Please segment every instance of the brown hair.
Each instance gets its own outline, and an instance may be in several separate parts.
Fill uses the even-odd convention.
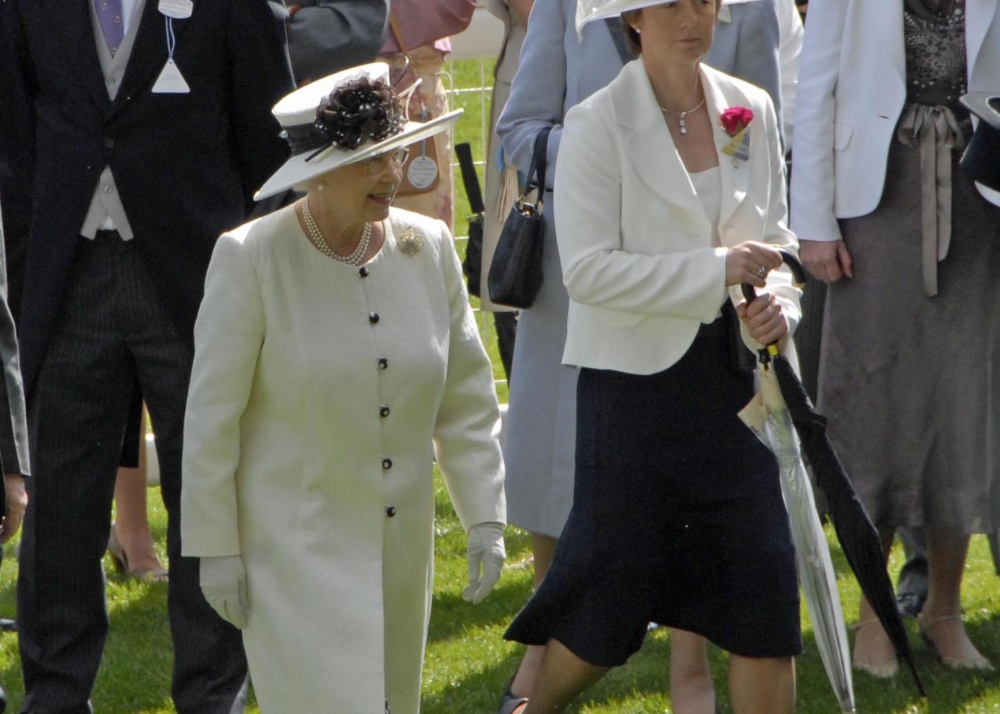
[[[639,18],[643,9],[624,11],[621,15],[624,28],[624,32],[627,46],[636,57],[640,56],[642,52],[641,40],[640,33],[633,27],[631,23]],[[716,16],[717,17],[722,0],[715,0]]]
[[[641,15],[641,10],[631,10],[622,13],[621,17],[623,24],[626,44],[633,55],[640,56],[642,51],[641,41],[639,32],[630,24]]]

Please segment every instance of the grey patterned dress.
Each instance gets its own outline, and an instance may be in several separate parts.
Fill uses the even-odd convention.
[[[966,87],[964,1],[906,0],[905,27],[907,102],[898,126],[906,141],[896,139],[890,149],[884,191],[878,208],[866,216],[840,221],[841,232],[854,261],[854,277],[830,285],[820,367],[819,408],[830,417],[830,435],[877,526],[939,526],[977,533],[998,525],[996,466],[1000,461],[1000,432],[995,421],[1000,409],[1000,210],[982,197],[957,162],[972,129],[968,117],[957,101]],[[925,240],[925,222],[939,220],[942,214],[933,207],[948,192],[931,193],[931,206],[922,195],[922,181],[932,186],[951,167],[951,234],[945,258],[941,240]],[[933,125],[939,144],[953,139],[955,146],[941,150],[937,177],[926,152],[923,179],[920,142],[912,137],[918,126]]]

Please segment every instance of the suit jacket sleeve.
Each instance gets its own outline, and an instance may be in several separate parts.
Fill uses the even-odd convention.
[[[771,184],[768,193],[767,217],[764,236],[764,242],[776,248],[784,248],[797,254],[799,246],[797,238],[788,227],[787,188],[784,156],[778,134],[778,119],[773,103],[764,101],[764,123],[770,149],[769,155]],[[794,285],[794,279],[787,265],[768,273],[766,288],[758,292],[772,293],[778,299],[789,326],[789,334],[793,334],[801,319],[800,289]],[[746,324],[741,321],[740,326],[743,339],[754,352],[764,347],[750,337]],[[730,286],[729,291],[734,304],[743,300],[740,286]]]
[[[35,117],[32,99],[34,76],[28,54],[16,2],[0,2],[0,66],[4,67],[0,75],[0,152],[0,201],[3,207],[2,224],[7,263],[8,306],[15,317],[19,318],[23,280],[24,256],[30,224],[34,167]]]
[[[255,270],[245,245],[227,233],[218,240],[206,278],[205,295],[195,326],[195,354],[185,417],[181,522],[183,554],[187,556],[223,556],[240,554],[235,476],[240,456],[240,419],[247,405],[265,332],[263,304]]]
[[[500,416],[490,363],[469,304],[459,260],[447,227],[440,221],[440,265],[449,302],[450,324],[446,384],[436,420],[434,437],[435,455],[460,522],[466,531],[472,526],[484,522],[507,523],[504,488],[504,469],[499,442]]]
[[[240,170],[248,216],[253,207],[253,194],[288,156],[288,146],[279,136],[279,127],[269,110],[281,97],[294,89],[281,26],[265,1],[234,0],[231,5],[230,21],[228,33],[231,68],[232,123],[236,157]]]
[[[798,235],[805,240],[836,241],[842,238],[834,212],[835,189],[834,158],[835,117],[836,109],[835,94],[841,61],[841,48],[846,18],[847,0],[829,0],[814,4],[807,25],[800,65],[795,125],[796,135],[791,184],[791,225]]]
[[[0,219],[0,359],[3,365],[3,378],[0,382],[0,467],[3,473],[18,473],[26,475],[30,472],[25,401],[18,355],[18,347],[14,319],[7,303],[6,272],[3,239],[2,219]]]
[[[567,62],[563,44],[563,37],[566,29],[562,11],[562,3],[554,0],[536,2],[532,10],[527,33],[522,49],[519,67],[513,81],[510,96],[497,123],[497,135],[501,140],[505,156],[524,174],[530,167],[536,134],[548,125],[552,127],[548,142],[546,186],[554,186],[556,158],[559,150],[562,131],[563,109],[565,99]]]
[[[389,0],[306,0],[296,13],[288,18],[286,28],[290,55],[296,82],[300,84],[305,80],[313,80],[350,67],[374,61],[384,44],[388,27]]]

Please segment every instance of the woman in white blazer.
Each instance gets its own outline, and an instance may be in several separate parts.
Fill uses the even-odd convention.
[[[434,461],[438,464],[468,539],[471,578],[465,599],[482,601],[498,579],[504,556],[502,529],[505,519],[498,409],[489,362],[472,315],[452,239],[444,223],[390,207],[408,144],[448,126],[457,112],[424,124],[402,122],[402,105],[388,86],[388,65],[376,62],[315,81],[282,100],[273,110],[287,133],[294,154],[257,195],[267,196],[299,185],[309,190],[305,199],[220,237],[213,256],[195,332],[195,355],[185,428],[182,538],[184,555],[200,557],[201,586],[210,605],[241,630],[261,712],[348,712],[358,714],[417,714],[433,579]]]
[[[508,512],[511,523],[529,531],[532,544],[535,587],[542,582],[569,514],[573,497],[577,369],[562,364],[569,300],[563,280],[554,227],[558,201],[548,200],[545,207],[546,230],[542,267],[545,279],[533,306],[519,314],[510,395],[504,450]],[[518,72],[497,127],[507,161],[526,173],[538,133],[549,127],[547,187],[551,190],[559,155],[563,118],[568,110],[597,90],[607,85],[633,56],[625,44],[620,16],[585,25],[579,34],[575,25],[577,0],[539,0],[534,4]],[[705,63],[766,89],[777,107],[781,106],[779,59],[780,31],[775,0],[742,1],[723,4]],[[671,705],[680,714],[697,714],[714,711],[714,697],[705,641],[675,630],[671,635]],[[509,714],[520,698],[530,693],[544,648],[529,646],[505,694],[498,714]]]
[[[775,109],[764,91],[700,64],[711,43],[718,6],[713,0],[635,1],[622,17],[641,58],[626,65],[617,78],[566,113],[555,180],[556,225],[563,276],[570,300],[564,363],[579,367],[574,504],[546,579],[507,632],[508,639],[546,647],[539,674],[522,714],[561,712],[583,689],[640,648],[648,620],[699,634],[731,652],[731,699],[738,714],[791,712],[794,707],[794,655],[800,651],[798,596],[793,551],[774,457],[736,417],[753,393],[753,374],[732,364],[738,338],[737,315],[751,344],[786,341],[798,315],[798,295],[774,248],[796,248],[795,236],[786,228],[784,164]],[[743,282],[766,292],[750,305],[731,303]],[[724,131],[721,116],[741,113],[747,126]]]
[[[800,68],[792,190],[792,226],[802,238],[802,260],[814,275],[829,284],[819,380],[819,407],[829,418],[829,432],[888,549],[897,526],[924,526],[928,545],[929,591],[919,628],[948,666],[986,668],[990,664],[968,639],[961,617],[960,586],[970,533],[995,529],[1000,521],[996,468],[1000,458],[1000,435],[994,419],[1000,411],[1000,280],[1000,195],[974,183],[957,163],[973,126],[959,99],[962,93],[1000,89],[1000,0],[816,0],[811,6]],[[854,654],[855,665],[879,677],[898,672],[896,655],[867,603],[862,602]]]

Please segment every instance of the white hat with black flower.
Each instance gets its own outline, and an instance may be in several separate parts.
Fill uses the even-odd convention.
[[[389,82],[389,68],[386,63],[376,62],[344,70],[307,84],[286,96],[275,105],[272,112],[280,124],[293,154],[267,181],[255,196],[256,200],[273,196],[333,170],[413,143],[450,128],[463,112],[459,109],[422,123],[408,120],[405,105],[406,100],[394,91]]]

